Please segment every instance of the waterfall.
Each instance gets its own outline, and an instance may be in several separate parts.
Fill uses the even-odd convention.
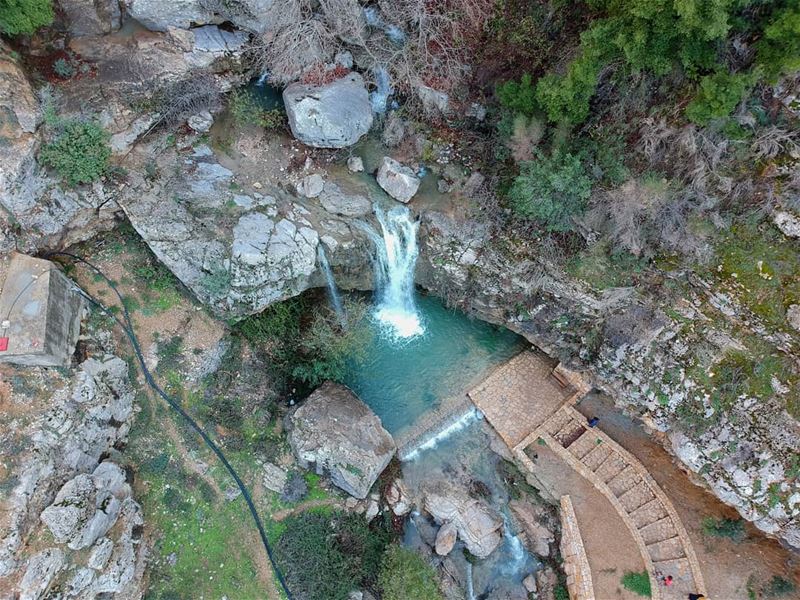
[[[509,560],[503,567],[503,571],[509,575],[513,575],[517,573],[524,567],[528,557],[525,549],[519,537],[513,534],[511,524],[506,514],[503,514],[504,528],[504,536],[509,555]]]
[[[394,92],[391,86],[389,72],[383,67],[376,67],[373,71],[376,84],[376,88],[369,96],[373,112],[380,114],[385,114],[389,96]]]
[[[435,448],[443,441],[464,429],[474,422],[482,418],[482,413],[475,407],[444,421],[421,437],[417,439],[415,444],[407,448],[403,448],[399,453],[399,459],[402,461],[408,461],[413,460],[419,456],[421,452]]]
[[[397,206],[385,213],[379,206],[374,209],[381,228],[382,235],[377,234],[374,229],[365,223],[360,224],[376,245],[375,274],[376,304],[374,316],[386,332],[395,338],[404,339],[411,338],[424,333],[424,328],[415,303],[414,272],[418,254],[417,237],[418,223],[412,219],[409,209],[404,206]]]
[[[467,600],[475,600],[473,581],[473,566],[471,562],[467,561],[466,566],[466,574]]]
[[[265,85],[269,77],[269,71],[265,71],[260,74],[260,75],[256,83],[256,86],[261,87]]]
[[[346,317],[338,290],[336,286],[332,271],[327,258],[323,245],[320,244],[317,251],[319,264],[325,274],[330,300],[342,328],[345,328],[347,324]]]

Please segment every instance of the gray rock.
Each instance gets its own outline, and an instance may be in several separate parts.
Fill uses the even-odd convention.
[[[511,500],[509,506],[517,522],[520,526],[528,549],[540,557],[548,557],[550,554],[550,545],[554,542],[555,537],[552,531],[542,522],[545,518],[545,514],[536,506],[527,502],[516,500]]]
[[[206,110],[194,115],[190,116],[187,121],[189,127],[196,132],[201,133],[208,132],[212,127],[214,120],[210,112]]]
[[[800,238],[800,218],[790,213],[782,211],[778,211],[773,216],[773,221],[781,232],[788,237],[795,238]]]
[[[225,489],[224,493],[225,501],[231,502],[241,496],[241,490],[236,486],[230,486]]]
[[[205,52],[221,54],[240,52],[247,41],[249,36],[245,33],[240,31],[229,31],[222,29],[215,25],[208,25],[191,29],[191,31],[194,36],[194,50],[200,52]]]
[[[368,132],[373,123],[373,115],[366,88],[362,77],[356,73],[352,73],[323,86],[315,86],[296,83],[289,85],[283,92],[283,98],[290,127],[295,138],[309,146],[328,148],[340,148],[352,145]]]
[[[370,213],[372,209],[372,204],[369,199],[363,196],[355,194],[346,194],[339,186],[332,182],[326,182],[320,200],[323,207],[327,211],[333,214],[349,217],[361,217]]]
[[[364,171],[364,166],[363,161],[360,157],[356,156],[351,156],[347,161],[347,166],[349,171],[353,173],[362,172]]]
[[[264,486],[268,489],[277,493],[282,494],[286,487],[288,476],[285,470],[271,463],[266,462],[263,467],[263,472],[262,481]]]
[[[442,525],[437,533],[435,541],[435,552],[440,556],[446,556],[451,552],[457,540],[458,531],[454,523],[450,522],[447,522]]]
[[[19,586],[19,600],[39,600],[44,597],[48,589],[58,573],[64,568],[65,561],[63,552],[57,548],[49,548],[32,556],[28,562],[27,568]]]
[[[787,312],[787,321],[791,327],[800,332],[800,305],[796,304],[793,304],[788,307]]]
[[[403,121],[396,113],[392,113],[387,120],[382,133],[382,141],[387,147],[392,148],[398,146],[402,141],[405,136],[406,132],[405,126]]]
[[[423,85],[418,88],[417,92],[425,111],[429,115],[446,115],[449,111],[449,96],[445,93]]]
[[[470,497],[466,490],[447,482],[438,482],[431,485],[425,489],[424,504],[425,509],[438,523],[452,523],[468,550],[478,558],[486,558],[501,544],[503,520],[501,516],[484,502]]]
[[[64,20],[71,35],[75,37],[104,35],[119,29],[121,25],[121,12],[118,0],[59,0],[59,5],[64,15]]]
[[[124,0],[128,14],[134,18],[147,28],[154,31],[167,31],[171,28],[188,29],[197,25],[213,23],[218,24],[229,21],[239,28],[258,33],[262,33],[273,25],[276,14],[272,7],[276,0],[238,0],[234,3],[223,0],[173,0],[167,3],[160,0]]]
[[[96,491],[90,475],[81,474],[66,483],[57,494],[54,502],[41,513],[41,520],[48,528],[57,542],[75,544],[75,540],[80,540],[80,535],[87,523],[93,516],[96,510]]]
[[[532,593],[532,594],[537,592],[538,588],[535,576],[532,574],[530,574],[524,578],[522,583],[528,593]]]
[[[484,121],[487,114],[487,110],[485,106],[481,104],[477,103],[471,103],[465,112],[465,117],[473,118],[479,121]]]
[[[112,540],[106,537],[104,537],[96,542],[89,557],[87,564],[88,567],[95,570],[103,570],[107,565],[112,553],[114,545]]]
[[[119,155],[124,154],[129,151],[136,141],[144,134],[149,131],[157,119],[157,114],[146,114],[136,118],[125,130],[112,135],[110,139],[109,144],[114,155]]]
[[[392,437],[382,426],[379,418],[347,388],[338,384],[327,382],[314,391],[309,397],[290,417],[291,427],[289,441],[295,455],[302,466],[315,465],[318,474],[328,473],[333,483],[353,496],[362,499],[366,497],[372,485],[397,451]]]
[[[352,54],[348,51],[341,51],[337,52],[334,58],[334,63],[346,69],[353,69],[353,58]]]
[[[297,193],[302,196],[309,198],[314,198],[318,196],[322,193],[325,182],[322,176],[318,174],[312,174],[303,178],[297,185]]]
[[[407,204],[415,194],[419,188],[420,180],[411,169],[403,165],[389,157],[384,157],[378,172],[377,177],[378,184],[394,199]]]

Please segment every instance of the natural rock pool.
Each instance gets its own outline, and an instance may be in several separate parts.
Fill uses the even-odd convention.
[[[393,337],[379,321],[370,319],[371,338],[363,361],[351,363],[345,382],[381,419],[385,428],[396,436],[415,423],[427,412],[437,408],[443,400],[464,394],[493,368],[522,350],[525,344],[521,337],[508,330],[468,317],[463,313],[446,308],[439,299],[431,296],[417,296],[416,303],[425,333],[405,339]]]

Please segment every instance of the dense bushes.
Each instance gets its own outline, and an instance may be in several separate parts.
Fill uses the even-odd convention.
[[[757,77],[751,73],[732,74],[724,71],[720,71],[712,75],[705,76],[700,80],[699,89],[695,97],[686,109],[686,115],[689,120],[700,125],[704,125],[717,118],[727,117],[749,93]]]
[[[745,523],[743,519],[715,519],[711,516],[703,519],[702,523],[703,531],[706,535],[714,537],[727,538],[738,543],[742,541],[746,538]]]
[[[284,124],[284,119],[282,111],[278,109],[268,110],[259,104],[253,94],[245,90],[237,90],[231,93],[228,106],[236,122],[240,127],[250,125],[255,125],[270,130],[279,128]]]
[[[393,536],[386,530],[378,526],[370,527],[361,515],[354,514],[307,512],[284,520],[285,530],[278,539],[276,550],[278,562],[295,597],[302,600],[345,600],[351,591],[359,587],[374,588],[385,551]]]
[[[621,582],[624,588],[637,594],[644,597],[651,597],[652,593],[650,580],[647,571],[641,572],[626,572],[622,577]]]
[[[273,304],[260,314],[249,317],[235,327],[256,349],[266,354],[276,374],[286,386],[294,378],[314,388],[325,380],[341,381],[346,374],[347,362],[364,351],[369,331],[363,321],[365,306],[358,302],[350,302],[347,306],[349,325],[343,329],[331,311],[312,306],[309,300],[297,297],[284,302]]]
[[[514,181],[508,195],[513,210],[521,218],[538,220],[550,231],[566,231],[572,228],[572,218],[582,214],[591,193],[592,182],[585,172],[579,157],[556,150],[548,157],[538,151],[536,160],[526,162],[521,165],[521,171]]]
[[[383,600],[439,600],[443,598],[438,588],[434,571],[432,567],[424,561],[422,557],[416,553],[400,546],[394,545],[387,552],[382,565],[379,578]]]
[[[54,18],[54,14],[51,0],[0,0],[0,32],[8,35],[31,34],[41,27],[50,24]]]
[[[69,185],[76,185],[82,183],[89,183],[97,179],[106,172],[111,151],[108,145],[109,134],[97,123],[72,120],[56,122],[57,132],[54,139],[42,147],[39,157],[44,164],[54,168]]]

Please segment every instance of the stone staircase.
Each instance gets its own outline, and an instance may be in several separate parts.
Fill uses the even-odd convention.
[[[672,504],[652,477],[638,460],[599,429],[588,427],[585,417],[571,406],[563,406],[513,450],[522,463],[533,466],[525,451],[533,445],[540,438],[608,498],[628,526],[641,552],[649,574],[654,599],[686,598],[689,592],[703,592],[705,587],[697,559],[688,536]],[[662,577],[671,574],[675,582],[667,588],[660,583]]]

